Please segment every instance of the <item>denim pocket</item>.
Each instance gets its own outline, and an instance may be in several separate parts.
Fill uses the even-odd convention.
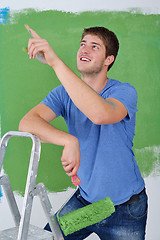
[[[128,214],[132,217],[138,219],[143,217],[147,214],[148,206],[148,200],[147,196],[145,192],[143,192],[139,197],[139,201],[136,203],[128,204],[127,206]]]

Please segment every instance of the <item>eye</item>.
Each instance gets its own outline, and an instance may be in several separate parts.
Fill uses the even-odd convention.
[[[80,47],[82,47],[86,44],[82,43],[81,42]]]
[[[92,48],[94,49],[98,49],[98,46],[97,45],[93,45]]]

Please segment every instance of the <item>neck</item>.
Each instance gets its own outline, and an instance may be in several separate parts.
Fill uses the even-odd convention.
[[[99,74],[88,74],[82,73],[81,75],[81,79],[87,84],[95,91],[98,93],[101,92],[102,89],[104,88],[108,81],[107,74],[107,72],[103,73],[102,72]]]

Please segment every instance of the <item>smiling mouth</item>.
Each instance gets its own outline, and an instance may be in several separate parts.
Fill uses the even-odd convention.
[[[85,57],[81,57],[80,60],[84,62],[90,62],[91,60],[90,59]]]

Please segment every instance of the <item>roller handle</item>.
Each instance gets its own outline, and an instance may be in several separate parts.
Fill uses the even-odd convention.
[[[81,183],[81,181],[77,175],[75,175],[71,177],[72,183],[76,186],[80,185]]]

